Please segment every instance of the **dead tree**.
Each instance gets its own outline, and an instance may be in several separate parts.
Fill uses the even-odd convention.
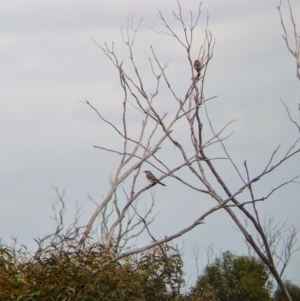
[[[264,230],[257,207],[257,202],[264,202],[280,188],[296,181],[299,176],[292,176],[273,188],[265,195],[256,196],[255,183],[264,180],[265,176],[275,171],[300,152],[297,140],[285,150],[285,154],[280,157],[276,148],[258,174],[251,175],[246,160],[244,164],[244,171],[239,169],[226,147],[225,140],[232,134],[227,134],[227,128],[233,121],[216,130],[209,116],[209,104],[216,96],[206,97],[204,88],[209,63],[213,56],[214,40],[209,30],[207,21],[204,29],[198,26],[201,14],[201,4],[195,13],[190,12],[190,20],[186,23],[179,1],[178,12],[173,14],[181,28],[181,32],[173,28],[162,13],[158,15],[165,29],[156,33],[175,41],[184,49],[187,69],[178,71],[177,83],[172,82],[173,74],[168,73],[169,62],[163,63],[154,47],[150,46],[151,55],[147,70],[138,64],[135,42],[142,25],[142,21],[135,25],[133,16],[128,17],[127,28],[122,33],[123,41],[127,49],[127,59],[120,59],[114,45],[102,44],[94,41],[111,62],[118,75],[123,96],[122,103],[122,120],[119,126],[104,116],[89,100],[85,100],[86,105],[93,109],[102,121],[113,129],[122,145],[120,149],[111,149],[105,145],[95,146],[99,150],[114,153],[119,162],[111,181],[110,189],[89,220],[82,235],[78,248],[82,246],[94,227],[97,219],[109,204],[114,202],[115,193],[120,187],[118,197],[126,200],[115,217],[115,219],[106,230],[106,243],[108,247],[113,246],[122,234],[119,227],[131,213],[135,204],[142,198],[145,191],[153,187],[157,183],[152,183],[140,189],[137,183],[142,171],[151,169],[156,175],[163,174],[157,179],[160,181],[168,177],[177,183],[177,187],[197,192],[200,200],[208,196],[213,202],[209,210],[199,213],[199,216],[184,228],[177,232],[167,236],[163,233],[153,234],[148,227],[147,218],[142,217],[134,208],[136,214],[149,234],[149,243],[144,246],[127,250],[121,249],[115,260],[137,253],[170,241],[184,234],[203,223],[205,219],[216,211],[222,210],[229,215],[254,251],[268,267],[287,299],[291,300],[275,264],[268,235]],[[227,178],[222,176],[218,164],[221,160],[227,168],[238,175],[239,181],[234,190],[230,189]],[[132,127],[128,118],[129,114],[135,114],[139,126]],[[224,155],[216,157],[211,150],[212,146],[219,147]],[[146,71],[152,74],[152,83],[153,88],[149,88],[149,77],[145,76]],[[244,219],[253,226],[251,230],[244,226]],[[172,161],[168,160],[169,152],[163,149],[172,149]],[[177,88],[178,82],[182,82],[181,89]],[[124,180],[130,188],[125,189]],[[163,98],[159,94],[164,90]],[[157,240],[156,236],[165,237]],[[186,176],[180,175],[183,170]],[[202,45],[199,39],[202,35]],[[168,108],[167,112],[161,107]]]
[[[280,4],[278,7],[281,22],[284,33],[283,34],[283,38],[286,44],[286,46],[289,51],[295,59],[296,61],[296,74],[299,80],[300,80],[300,35],[298,31],[296,22],[293,14],[293,10],[291,5],[290,0],[287,0],[290,16],[290,21],[292,25],[293,30],[292,34],[289,34],[287,27],[286,22],[283,15],[282,6],[282,0],[280,0]]]

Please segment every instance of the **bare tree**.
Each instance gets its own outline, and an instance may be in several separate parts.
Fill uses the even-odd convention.
[[[181,32],[171,25],[160,11],[158,15],[165,29],[157,32],[175,40],[184,50],[186,54],[188,70],[179,72],[178,76],[185,76],[182,85],[183,93],[178,91],[168,70],[168,63],[163,63],[154,47],[150,46],[151,52],[148,71],[152,74],[152,83],[155,88],[151,90],[145,77],[143,68],[137,63],[135,45],[136,37],[142,26],[143,20],[135,25],[133,16],[129,16],[126,30],[121,34],[128,53],[128,59],[120,60],[116,53],[114,42],[110,47],[107,43],[101,44],[94,41],[111,62],[119,76],[121,90],[123,94],[122,107],[122,124],[118,126],[109,120],[89,101],[85,100],[86,104],[93,109],[102,121],[113,129],[123,144],[122,149],[112,149],[104,145],[94,147],[104,151],[113,153],[120,158],[118,166],[112,179],[109,191],[97,208],[84,229],[78,248],[79,250],[90,234],[98,217],[107,209],[108,204],[114,204],[117,189],[122,186],[122,193],[117,195],[124,200],[124,205],[118,210],[114,220],[105,230],[105,241],[108,247],[120,244],[120,238],[126,231],[121,226],[126,218],[139,218],[140,226],[147,230],[150,240],[148,244],[138,248],[126,250],[121,248],[115,260],[158,246],[174,239],[201,225],[208,216],[219,210],[223,210],[229,215],[254,251],[267,266],[285,295],[287,300],[291,300],[275,264],[271,244],[267,233],[262,225],[256,203],[265,201],[283,186],[295,182],[298,176],[294,176],[271,189],[267,194],[257,197],[254,183],[277,169],[292,157],[299,154],[298,139],[285,150],[285,154],[279,158],[278,147],[274,150],[269,159],[258,174],[251,176],[246,160],[244,164],[244,172],[238,168],[228,151],[224,142],[230,135],[225,131],[233,121],[229,121],[224,127],[216,129],[210,117],[207,103],[216,97],[205,97],[204,87],[209,63],[213,56],[214,40],[208,28],[208,20],[204,29],[198,26],[201,14],[201,3],[195,13],[190,12],[190,20],[186,23],[179,1],[178,12],[173,14],[181,27]],[[200,214],[197,218],[184,228],[177,232],[159,239],[154,236],[162,237],[163,233],[153,235],[148,226],[147,215],[141,216],[135,206],[145,191],[153,187],[156,182],[139,189],[137,182],[143,168],[149,170],[149,166],[158,173],[162,174],[158,181],[170,176],[179,186],[198,193],[200,198],[208,196],[215,201],[209,210]],[[233,191],[229,188],[227,178],[221,176],[218,164],[221,161],[239,177],[238,188]],[[140,119],[139,129],[129,127],[128,115],[135,113]],[[219,147],[224,155],[216,157],[210,146]],[[174,148],[171,163],[168,159],[168,155],[162,148]],[[168,93],[167,97],[158,98],[164,87]],[[251,230],[244,226],[243,219],[253,226]],[[162,111],[162,103],[171,109],[167,112]],[[199,40],[199,29],[202,33],[202,46]],[[181,176],[182,171],[190,176]]]
[[[288,225],[287,221],[278,224],[278,223],[273,216],[265,217],[262,225],[264,233],[268,240],[269,247],[275,263],[276,267],[279,272],[280,277],[282,277],[286,269],[292,258],[293,254],[300,250],[300,248],[297,244],[297,240],[298,230],[294,225]],[[258,234],[256,238],[263,253],[265,251],[264,245],[261,238]],[[252,248],[248,245],[249,246],[248,251],[250,256],[256,255]]]
[[[280,5],[278,6],[279,16],[280,14],[280,19],[284,34],[282,35],[285,42],[287,48],[294,58],[295,58],[296,62],[296,75],[300,81],[300,37],[295,20],[293,12],[293,9],[291,5],[290,0],[287,0],[287,2],[289,10],[289,16],[290,22],[292,26],[292,33],[289,33],[289,32],[286,20],[284,17],[283,10],[282,0],[280,0]],[[288,107],[282,99],[281,100],[282,104],[285,106],[288,116],[292,123],[294,123],[300,131],[300,124],[299,124],[294,120],[293,119],[290,113],[290,111]],[[299,110],[300,108],[300,104],[298,104],[299,106]],[[292,39],[290,38],[292,35]]]
[[[281,224],[275,223],[273,216],[264,219],[262,227],[264,235],[267,239],[268,247],[266,247],[262,236],[259,232],[256,238],[262,252],[268,257],[268,251],[274,259],[274,263],[281,279],[287,267],[291,260],[292,256],[295,252],[299,251],[300,247],[297,246],[297,240],[298,230],[294,225],[288,226],[286,221]],[[290,35],[283,13],[282,0],[281,0],[278,9],[283,30],[283,38],[290,53],[292,54],[296,61],[296,75],[300,80],[300,36],[298,32],[290,0],[287,1],[289,12],[289,20],[292,26],[292,32]],[[281,101],[285,108],[291,122],[295,124],[298,129],[300,129],[300,125],[292,117],[288,107],[285,102],[281,98]],[[287,300],[292,300],[286,289],[284,289],[280,282],[277,281],[281,289]],[[253,249],[249,249],[250,253],[253,253]]]
[[[293,30],[292,34],[289,34],[288,31],[285,19],[284,18],[282,8],[282,0],[280,0],[280,4],[278,7],[281,22],[284,33],[283,35],[284,41],[285,39],[286,46],[290,53],[292,54],[296,61],[296,74],[299,80],[300,80],[300,37],[299,33],[297,29],[297,25],[294,18],[293,11],[290,1],[291,0],[287,0],[288,6],[289,6],[290,20]]]

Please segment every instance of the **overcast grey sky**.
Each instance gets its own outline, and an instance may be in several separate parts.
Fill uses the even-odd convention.
[[[81,221],[84,225],[95,207],[88,199],[88,193],[99,202],[109,187],[108,181],[115,168],[113,157],[91,147],[106,142],[114,144],[107,130],[93,111],[79,101],[87,99],[102,111],[104,115],[118,122],[118,78],[111,64],[91,38],[101,43],[114,41],[120,58],[124,57],[120,28],[126,25],[126,16],[134,12],[137,18],[144,16],[145,26],[138,35],[138,56],[146,62],[150,52],[149,44],[153,45],[163,60],[170,58],[170,70],[173,70],[172,77],[180,90],[180,76],[176,79],[177,74],[186,63],[186,55],[179,45],[153,32],[150,28],[162,29],[162,24],[156,15],[159,9],[175,27],[171,12],[177,10],[176,1],[124,0],[120,1],[80,0],[51,1],[37,0],[20,1],[2,0],[0,4],[0,135],[1,139],[0,158],[0,203],[0,236],[8,243],[12,237],[17,237],[21,243],[34,248],[33,238],[49,233],[53,228],[51,205],[56,198],[52,186],[65,190],[65,200],[68,208],[67,221],[71,221],[78,203],[82,208]],[[281,143],[283,153],[289,145],[299,137],[299,133],[294,125],[290,123],[280,98],[289,106],[292,117],[298,121],[298,104],[300,100],[300,84],[295,75],[295,62],[285,46],[277,7],[280,1],[269,0],[263,1],[211,0],[202,3],[203,13],[200,25],[204,25],[209,11],[209,28],[216,41],[214,56],[208,71],[206,91],[207,96],[219,96],[210,105],[211,118],[219,128],[233,118],[238,120],[230,128],[234,133],[226,143],[240,167],[246,158],[254,175],[260,171],[274,149]],[[187,278],[194,279],[196,273],[191,244],[198,244],[200,252],[200,268],[206,264],[205,249],[212,244],[217,252],[229,249],[238,252],[247,252],[241,235],[233,230],[234,226],[224,212],[219,212],[207,220],[206,224],[191,232],[175,243],[184,244]],[[199,202],[182,198],[172,185],[171,180],[165,179],[169,189],[162,191],[160,186],[154,188],[159,201],[154,209],[159,213],[153,231],[162,236],[171,234],[188,224]],[[274,215],[277,222],[286,221],[299,227],[300,185],[294,184],[284,188],[260,207],[264,215]],[[298,156],[261,184],[261,192],[272,183],[279,183],[299,174],[300,165]],[[300,283],[299,272],[300,256],[298,252],[287,272],[286,277]],[[197,10],[198,1],[183,1],[182,7],[187,15],[190,9]],[[300,2],[292,1],[295,18],[300,29]],[[289,13],[285,10],[287,21]]]

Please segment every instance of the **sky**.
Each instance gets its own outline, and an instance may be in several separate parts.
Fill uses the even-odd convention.
[[[3,241],[10,243],[13,237],[30,249],[35,249],[34,238],[45,235],[54,230],[52,204],[56,201],[55,187],[64,194],[67,210],[65,219],[66,225],[73,220],[78,205],[81,209],[80,223],[84,226],[95,209],[95,204],[89,200],[89,195],[99,204],[109,189],[109,179],[114,173],[119,159],[115,155],[93,148],[94,145],[117,147],[122,143],[83,101],[87,99],[105,116],[117,125],[121,123],[120,119],[122,92],[119,88],[118,75],[110,62],[93,40],[101,44],[114,42],[117,55],[127,62],[128,58],[119,30],[126,28],[126,17],[133,13],[136,21],[143,17],[144,26],[137,35],[135,47],[137,61],[145,74],[145,83],[150,92],[153,85],[147,72],[149,68],[150,45],[152,45],[160,59],[169,64],[168,73],[177,92],[184,93],[188,67],[185,52],[175,40],[154,31],[164,30],[163,25],[157,15],[160,10],[173,27],[179,31],[180,27],[172,15],[172,11],[178,11],[176,1],[123,0],[105,1],[94,0],[86,1],[80,0],[50,1],[38,0],[18,1],[2,0],[0,4],[0,135],[1,139],[0,158],[0,205],[0,236]],[[281,144],[277,159],[299,138],[299,131],[290,121],[280,98],[287,105],[294,120],[299,121],[300,83],[296,76],[295,60],[286,48],[282,35],[282,29],[277,8],[279,1],[241,1],[204,0],[202,4],[203,11],[199,23],[199,36],[209,14],[209,29],[215,41],[214,54],[208,69],[205,91],[207,97],[218,96],[208,103],[209,111],[215,128],[220,129],[230,120],[235,120],[226,133],[233,133],[226,141],[226,145],[238,166],[242,168],[246,159],[253,177],[259,173],[266,164],[275,148]],[[216,254],[229,249],[240,254],[247,252],[244,239],[224,212],[217,212],[206,220],[204,224],[174,242],[184,251],[186,278],[192,284],[196,277],[195,261],[193,249],[198,248],[200,272],[207,262],[207,251],[212,245]],[[206,199],[200,202],[197,195],[178,187],[172,178],[163,180],[168,187],[153,187],[156,200],[154,211],[159,213],[151,227],[154,234],[159,238],[172,234],[191,223],[202,212],[211,207],[212,203]],[[286,222],[299,228],[300,185],[295,183],[278,190],[271,199],[259,205],[262,218],[272,216],[278,224]],[[265,195],[269,189],[298,175],[300,167],[299,155],[257,184],[258,194]],[[286,272],[286,278],[300,284],[299,272],[300,256],[298,251]],[[235,174],[220,163],[220,173],[227,179],[232,190],[239,187]],[[188,18],[190,10],[197,12],[199,1],[189,0],[182,3],[183,15]],[[133,112],[129,120],[129,127],[133,132],[139,125],[139,120]],[[292,4],[296,22],[300,18],[300,2],[293,0]],[[149,202],[151,195],[148,191],[142,196],[142,202]],[[289,15],[283,0],[286,20],[290,31]],[[166,163],[173,162],[171,153],[165,156]],[[164,110],[172,112],[166,101],[162,106]],[[147,242],[142,239],[135,242],[139,247]],[[146,185],[145,178],[140,178],[139,185]],[[169,95],[162,88],[162,99]],[[200,47],[202,38],[194,42]],[[197,56],[198,47],[192,54]]]

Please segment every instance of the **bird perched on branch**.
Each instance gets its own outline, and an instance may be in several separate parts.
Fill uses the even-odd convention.
[[[153,183],[153,185],[157,184],[158,183],[163,186],[167,186],[166,185],[159,181],[150,171],[146,170],[147,171],[143,171],[146,175],[147,180],[152,183]]]
[[[195,60],[194,65],[195,70],[196,70],[199,74],[202,68],[202,64],[200,60]]]

